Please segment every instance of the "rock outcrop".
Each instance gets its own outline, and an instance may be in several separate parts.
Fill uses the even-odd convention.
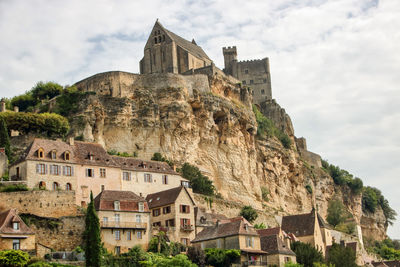
[[[285,149],[278,139],[272,138],[261,140],[256,137],[257,125],[252,109],[251,90],[238,84],[233,84],[222,75],[216,74],[211,77],[200,74],[184,76],[175,74],[153,74],[141,75],[117,72],[111,72],[91,77],[75,84],[80,90],[97,92],[87,96],[80,104],[80,108],[71,120],[75,136],[82,135],[85,141],[100,142],[106,149],[134,153],[141,158],[149,159],[156,151],[179,164],[188,162],[199,167],[201,171],[212,179],[218,191],[225,200],[251,205],[269,215],[279,215],[309,212],[315,204],[325,218],[329,200],[335,197],[341,198],[353,215],[357,223],[361,223],[367,234],[372,234],[378,239],[383,239],[387,228],[381,223],[383,214],[377,214],[378,218],[365,217],[361,208],[361,197],[335,185],[331,177],[317,166],[311,166],[303,161],[294,144],[292,149]],[[290,118],[277,103],[272,101],[262,105],[261,110],[272,119],[279,128],[284,131],[294,140],[294,131]],[[312,192],[306,189],[307,185],[312,188]]]

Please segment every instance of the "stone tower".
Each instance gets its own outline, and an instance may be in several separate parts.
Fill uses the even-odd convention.
[[[223,47],[224,65],[225,69],[223,70],[227,73],[232,73],[232,67],[233,62],[237,62],[237,51],[236,46],[232,46],[234,47]],[[234,76],[232,74],[230,75]]]

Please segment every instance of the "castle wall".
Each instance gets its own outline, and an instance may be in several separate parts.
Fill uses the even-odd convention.
[[[8,209],[13,208],[17,209],[19,213],[28,213],[43,217],[50,216],[54,218],[58,218],[64,216],[75,216],[79,214],[79,212],[75,203],[75,195],[74,191],[49,191],[40,190],[36,191],[7,192],[0,192],[0,202],[3,209]]]

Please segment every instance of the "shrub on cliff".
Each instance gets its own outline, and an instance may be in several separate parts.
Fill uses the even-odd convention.
[[[17,112],[2,112],[0,115],[6,122],[8,130],[15,130],[21,133],[28,133],[30,132],[46,134],[48,136],[64,136],[68,133],[69,129],[69,124],[67,119],[57,114],[53,113],[45,113],[39,114],[33,113]]]
[[[340,224],[342,223],[349,217],[347,212],[343,204],[340,200],[335,199],[328,202],[328,209],[327,222],[333,226],[335,227]]]
[[[325,171],[329,174],[337,185],[347,185],[351,190],[354,194],[358,194],[362,192],[363,184],[362,180],[359,178],[355,177],[347,171],[342,169],[338,166],[333,166],[335,165],[329,164],[326,160],[322,160],[322,166]]]
[[[66,87],[62,92],[60,96],[56,98],[57,105],[54,111],[54,112],[67,117],[77,110],[79,103],[79,101],[83,99],[85,95],[91,94],[95,94],[95,92],[82,92],[78,90],[75,86],[70,86],[72,87]]]
[[[198,193],[211,196],[211,195],[215,195],[215,188],[212,181],[206,176],[203,175],[199,169],[199,168],[188,163],[184,163],[182,167],[179,171],[181,172],[182,176],[183,177],[189,180],[194,193]]]
[[[379,189],[372,187],[366,186],[368,187],[364,187],[363,191],[362,200],[362,207],[364,212],[369,212],[373,213],[375,212],[378,205],[381,207],[386,218],[387,223],[392,225],[396,218],[397,214],[390,206],[388,200],[384,198],[384,197]]]
[[[10,158],[11,154],[10,145],[10,140],[8,132],[6,123],[3,117],[0,117],[0,146],[1,148],[5,148],[5,152],[8,158]]]
[[[101,242],[100,235],[100,225],[99,220],[94,206],[93,195],[91,191],[90,198],[90,203],[89,203],[86,215],[85,224],[84,240],[85,244],[85,254],[86,266],[96,267],[100,266]]]
[[[333,243],[329,250],[327,261],[329,263],[336,266],[347,267],[357,267],[357,264],[355,263],[356,259],[356,255],[354,250],[349,247],[345,247],[335,243]]]
[[[251,223],[255,221],[256,220],[258,216],[257,212],[253,207],[249,206],[244,206],[241,210],[239,215],[244,217],[245,219]]]
[[[323,257],[322,253],[313,247],[312,245],[300,242],[296,242],[292,243],[291,247],[294,253],[296,254],[297,262],[304,265],[304,267],[313,267],[314,262],[315,263],[323,263]]]

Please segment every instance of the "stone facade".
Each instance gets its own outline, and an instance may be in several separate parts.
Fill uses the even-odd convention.
[[[267,58],[256,60],[237,61],[237,50],[236,45],[232,47],[224,47],[223,51],[225,67],[224,69],[225,73],[234,77],[241,81],[243,85],[247,85],[253,89],[253,102],[258,104],[266,100],[271,100],[272,98],[271,80],[269,59]]]
[[[165,29],[157,20],[149,36],[144,49],[144,56],[140,63],[140,74],[153,73],[182,73],[192,69],[200,68],[211,64],[211,61],[201,48],[197,45],[195,41],[190,42]]]

